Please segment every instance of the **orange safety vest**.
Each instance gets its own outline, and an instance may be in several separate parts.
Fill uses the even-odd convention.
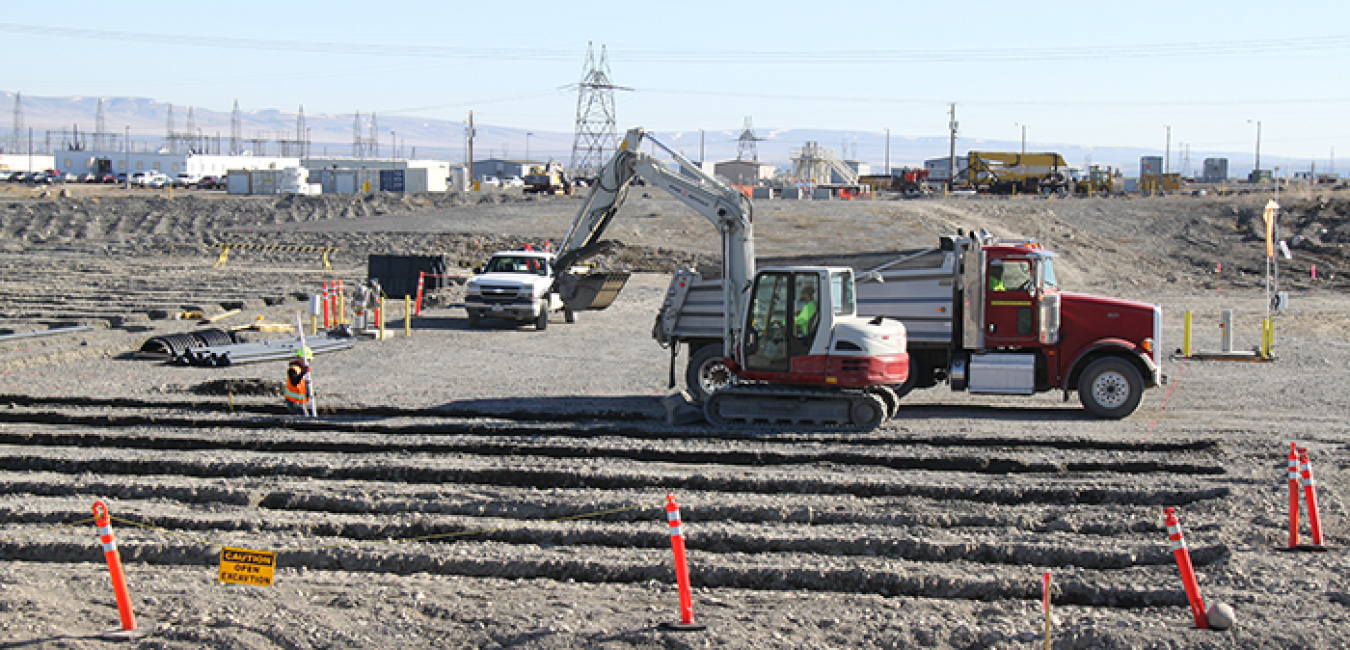
[[[287,375],[285,394],[286,399],[297,404],[304,404],[308,403],[309,399],[307,388],[307,380],[303,377],[296,383],[291,383],[289,371]]]

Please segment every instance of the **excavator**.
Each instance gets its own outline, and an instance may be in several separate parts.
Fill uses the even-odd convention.
[[[580,262],[611,249],[614,243],[601,238],[623,204],[631,183],[638,178],[667,192],[703,216],[721,233],[723,302],[721,325],[725,365],[734,373],[735,381],[709,395],[703,402],[704,417],[713,425],[763,427],[802,425],[869,431],[894,415],[900,401],[894,388],[905,383],[909,373],[906,330],[898,320],[882,317],[867,319],[857,316],[854,272],[848,267],[815,266],[755,268],[752,202],[741,192],[703,172],[700,167],[638,128],[629,129],[612,159],[605,164],[557,251],[555,289],[572,312],[589,310],[599,282],[613,284],[607,273],[594,278],[578,272]],[[639,150],[644,140],[661,149],[679,164],[681,172],[672,171],[660,160]]]

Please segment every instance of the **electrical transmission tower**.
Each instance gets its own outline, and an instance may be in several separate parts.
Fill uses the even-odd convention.
[[[588,42],[587,57],[582,80],[578,85],[578,99],[574,143],[569,168],[573,177],[588,178],[595,176],[606,161],[606,151],[613,151],[616,147],[617,136],[614,91],[633,89],[614,85],[611,81],[606,51],[603,44],[598,62],[595,57],[592,44]]]
[[[23,153],[27,152],[24,136],[25,127],[21,93],[16,93],[13,111],[12,126],[11,151],[14,153]]]
[[[375,113],[371,114],[368,126],[368,135],[362,135],[363,125],[359,110],[355,117],[353,127],[353,151],[352,156],[356,158],[378,157],[378,130]]]
[[[173,104],[167,105],[166,129],[165,138],[171,153],[177,153],[177,135],[174,129],[174,121]]]
[[[98,102],[96,116],[95,141],[95,149],[102,151],[109,148],[110,144],[108,143],[106,135],[107,131],[104,99],[100,98]]]
[[[378,134],[377,115],[372,111],[370,120],[368,141],[373,157],[378,158],[379,156]]]
[[[241,151],[242,125],[242,121],[239,107],[237,99],[234,102],[231,118],[230,155],[240,155]]]
[[[752,123],[752,117],[746,116],[744,127],[738,139],[738,147],[737,160],[741,161],[745,160],[758,161],[757,147],[756,142],[766,140],[755,135]]]
[[[284,157],[306,157],[306,132],[307,130],[303,105],[300,105],[297,117],[296,130],[294,139],[288,138],[277,139],[281,150],[280,155]]]

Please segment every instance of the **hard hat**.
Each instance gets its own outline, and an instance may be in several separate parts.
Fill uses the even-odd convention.
[[[313,359],[313,354],[311,350],[307,347],[302,347],[296,351],[296,356],[303,359],[308,360]]]

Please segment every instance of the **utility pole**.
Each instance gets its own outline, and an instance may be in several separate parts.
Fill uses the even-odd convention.
[[[1261,120],[1247,120],[1247,123],[1255,123],[1257,128],[1256,136],[1255,157],[1255,164],[1254,171],[1260,171],[1260,151],[1261,129]]]
[[[950,139],[949,162],[949,176],[947,186],[948,191],[951,191],[954,187],[955,178],[957,173],[955,151],[955,147],[958,123],[955,117],[955,103],[949,103],[949,121]]]
[[[129,125],[126,125],[124,129],[124,161],[125,183],[125,189],[130,189],[130,185],[131,171],[129,165],[129,151],[130,147],[129,134]]]
[[[468,140],[468,154],[467,159],[468,179],[471,189],[474,182],[474,144],[475,132],[473,118],[473,111],[469,111],[468,120],[468,125],[466,133]]]
[[[885,165],[886,173],[888,177],[891,175],[890,157],[890,131],[888,127],[885,129],[886,135]]]
[[[1170,137],[1171,133],[1170,124],[1164,128],[1166,128],[1165,162],[1163,173],[1170,173]]]

